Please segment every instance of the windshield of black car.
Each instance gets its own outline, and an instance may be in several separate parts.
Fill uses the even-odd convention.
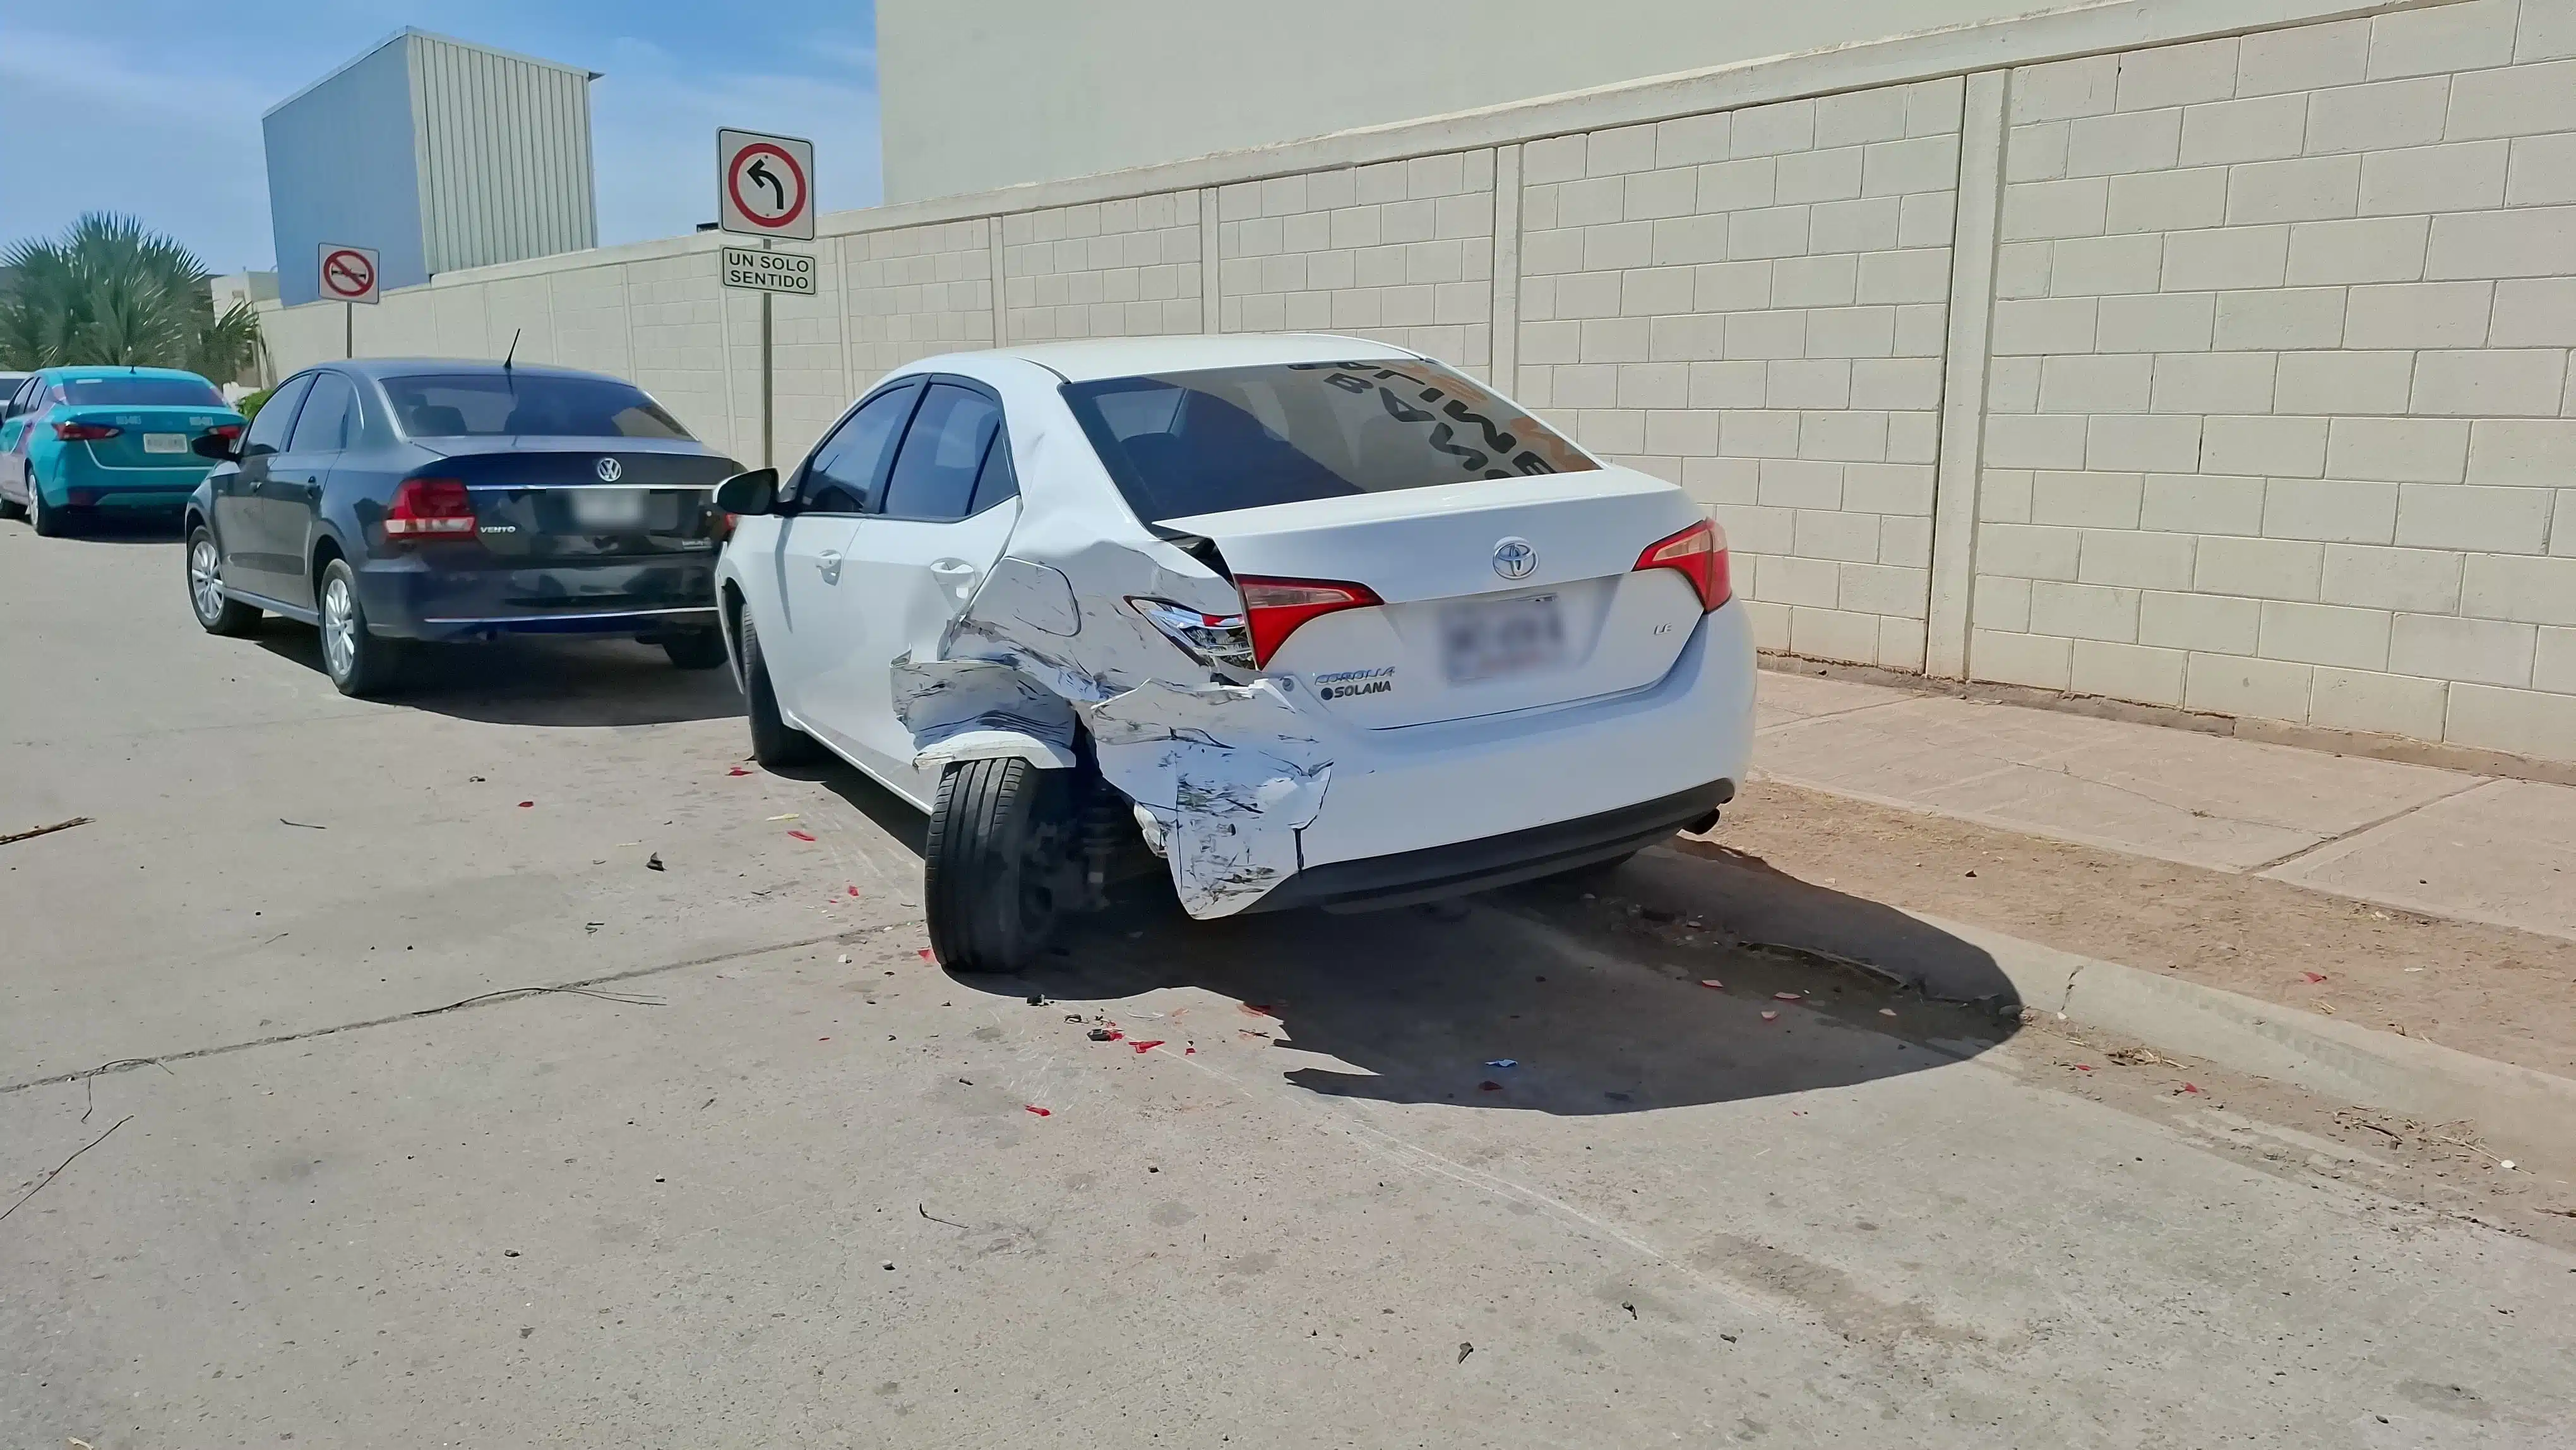
[[[72,406],[171,406],[221,409],[227,406],[215,388],[201,379],[136,376],[71,377],[61,382],[65,402]]]
[[[1321,498],[1596,468],[1596,464],[1558,434],[1481,385],[1437,364],[1405,358],[1329,363],[1280,364],[1136,376],[1064,385],[1069,405],[1131,508],[1144,522]]]
[[[618,380],[537,374],[391,376],[381,380],[406,436],[414,438],[538,435],[546,436],[688,439],[686,430],[642,391]]]

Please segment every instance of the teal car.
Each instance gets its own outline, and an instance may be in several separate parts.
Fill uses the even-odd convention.
[[[204,376],[172,369],[94,366],[45,368],[23,379],[0,406],[0,516],[27,515],[40,535],[55,536],[80,512],[95,510],[177,511],[214,462],[195,450],[200,438],[238,439],[246,421]]]

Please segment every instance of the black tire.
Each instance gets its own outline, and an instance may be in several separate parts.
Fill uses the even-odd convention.
[[[363,699],[383,693],[399,678],[403,661],[402,642],[374,636],[368,624],[352,567],[343,559],[334,558],[323,568],[316,593],[325,673],[342,694]]]
[[[35,533],[41,537],[63,537],[68,531],[69,523],[65,509],[48,507],[43,502],[38,484],[31,469],[23,481],[27,496],[26,512]]]
[[[6,496],[4,492],[0,492],[0,520],[17,520],[27,516],[26,505]]]
[[[728,663],[723,636],[716,630],[693,630],[663,637],[660,644],[671,664],[681,670],[699,671],[717,668]]]
[[[261,615],[261,609],[223,595],[220,579],[220,552],[207,525],[198,522],[189,529],[184,556],[192,612],[206,633],[235,637],[249,632]]]
[[[1076,822],[1073,798],[1074,771],[1041,769],[1019,759],[982,759],[951,764],[941,779],[924,846],[924,899],[932,952],[941,965],[958,972],[1008,972],[1023,968],[1048,944],[1059,912],[1070,903],[1078,885],[1073,844]]]
[[[820,757],[821,749],[811,737],[784,722],[751,615],[747,607],[740,613],[739,638],[744,690],[754,758],[762,766],[774,769],[808,764]]]

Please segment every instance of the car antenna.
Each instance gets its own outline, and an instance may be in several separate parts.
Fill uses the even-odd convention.
[[[513,339],[508,349],[502,366],[506,374],[512,370],[516,345],[524,328],[514,330]]]

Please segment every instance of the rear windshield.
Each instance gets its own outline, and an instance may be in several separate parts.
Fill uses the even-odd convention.
[[[59,385],[68,404],[75,406],[168,406],[210,408],[225,408],[219,391],[202,379],[134,376],[75,377],[62,379]]]
[[[1138,376],[1067,385],[1061,390],[1129,505],[1146,522],[1297,501],[1598,467],[1570,443],[1479,384],[1437,364],[1403,359],[1271,365]]]
[[[528,436],[689,439],[683,427],[637,387],[612,379],[530,375],[427,375],[385,378],[382,383],[408,437]]]

